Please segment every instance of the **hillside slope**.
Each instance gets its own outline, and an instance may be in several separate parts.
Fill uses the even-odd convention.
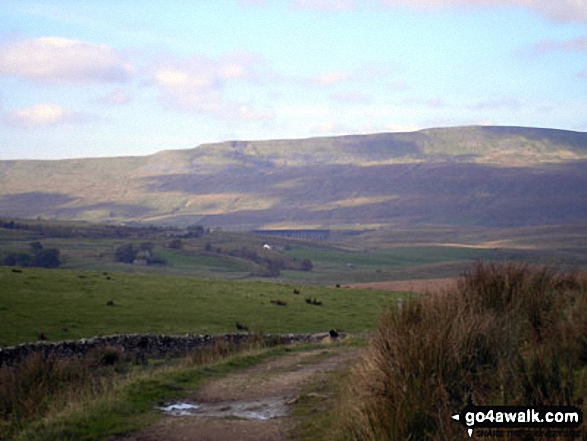
[[[117,222],[168,223],[182,225],[197,223],[239,229],[306,226],[332,226],[430,223],[459,225],[514,226],[573,223],[584,220],[587,214],[587,133],[533,128],[507,127],[461,127],[432,129],[415,132],[267,141],[236,141],[204,145],[189,150],[160,152],[152,156],[50,161],[0,161],[0,215]]]

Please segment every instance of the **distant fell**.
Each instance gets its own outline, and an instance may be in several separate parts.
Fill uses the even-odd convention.
[[[389,225],[431,224],[505,226],[563,224],[583,221],[587,213],[587,133],[538,128],[469,126],[452,128],[438,128],[406,133],[388,133],[288,140],[234,141],[202,145],[193,149],[160,152],[151,156],[50,161],[0,161],[0,216],[57,218],[119,223],[126,222],[184,225],[198,223],[232,229],[279,228],[356,228]]]

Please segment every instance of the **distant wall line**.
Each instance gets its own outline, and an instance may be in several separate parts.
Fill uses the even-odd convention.
[[[212,346],[221,341],[238,345],[259,338],[259,336],[248,333],[229,333],[218,335],[164,335],[142,334],[122,334],[85,339],[54,342],[45,342],[25,343],[9,347],[0,348],[0,366],[9,366],[17,364],[32,354],[39,354],[44,358],[51,356],[56,356],[60,358],[69,358],[82,357],[93,349],[107,347],[115,347],[132,356],[158,358],[182,356],[203,348]],[[318,342],[328,337],[329,333],[316,333],[312,334],[267,334],[262,337],[266,344],[290,344],[304,342]]]

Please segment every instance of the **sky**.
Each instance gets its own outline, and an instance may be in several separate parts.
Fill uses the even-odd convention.
[[[587,0],[178,0],[173,2],[149,0],[1,0],[0,5],[0,159],[54,159],[88,157],[149,155],[159,151],[191,148],[204,143],[231,140],[257,140],[410,131],[433,127],[472,125],[512,125],[587,131]]]

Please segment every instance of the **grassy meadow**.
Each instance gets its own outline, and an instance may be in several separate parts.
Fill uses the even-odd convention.
[[[236,331],[236,321],[247,325],[252,330],[263,330],[270,333],[307,332],[322,332],[331,329],[340,329],[350,332],[372,330],[381,311],[401,294],[317,286],[300,286],[259,281],[241,281],[201,280],[188,277],[29,268],[23,268],[21,272],[13,272],[11,268],[0,267],[0,347],[35,340],[42,331],[49,340],[75,339],[100,335],[141,332],[170,334],[193,333],[219,333]],[[322,301],[322,306],[306,304],[307,296]],[[270,300],[282,300],[287,306],[276,305]],[[293,294],[295,288],[301,290],[300,294]],[[106,306],[111,299],[115,306]]]

